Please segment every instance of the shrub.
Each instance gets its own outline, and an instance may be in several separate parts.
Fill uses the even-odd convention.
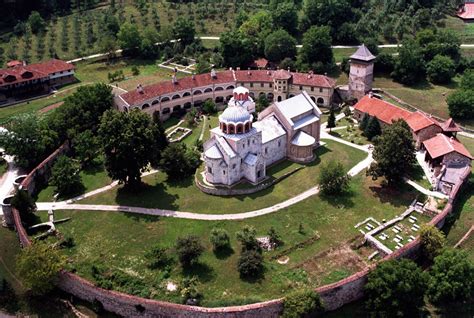
[[[370,117],[370,119],[364,131],[364,134],[370,142],[374,137],[375,137],[380,135],[382,132],[380,124],[376,116],[372,116],[374,117]]]
[[[348,190],[349,188],[350,177],[346,173],[342,164],[338,161],[333,160],[321,166],[321,170],[319,178],[319,183],[321,190],[324,194],[329,195],[339,194]]]
[[[150,251],[145,254],[145,258],[148,259],[148,267],[152,269],[155,269],[165,265],[169,263],[170,259],[169,255],[168,254],[168,249],[163,247],[158,246],[154,246]]]
[[[52,168],[50,183],[56,187],[56,190],[59,194],[64,195],[71,194],[78,190],[82,185],[82,181],[79,173],[80,165],[72,159],[66,156],[62,155],[57,159]]]
[[[11,201],[11,205],[19,211],[22,221],[28,224],[32,223],[35,220],[34,213],[36,211],[36,207],[35,200],[31,196],[27,190],[23,190],[19,189],[15,194]]]
[[[363,117],[359,124],[359,129],[363,131],[365,130],[367,126],[370,119],[370,115],[369,117],[368,113],[364,113]]]
[[[421,227],[420,231],[421,251],[424,256],[430,260],[432,260],[440,253],[441,249],[445,246],[446,242],[445,236],[439,229],[432,225],[425,224]]]
[[[428,63],[427,68],[427,73],[428,77],[431,82],[436,83],[442,84],[451,82],[452,77],[455,75],[456,67],[454,61],[450,57],[441,55],[436,55],[433,60]]]
[[[202,107],[204,113],[207,114],[214,114],[217,112],[217,108],[215,103],[213,100],[209,99],[205,101]]]
[[[192,235],[182,238],[178,238],[176,245],[176,251],[178,255],[179,260],[183,267],[188,267],[193,264],[197,262],[200,255],[204,252],[204,248],[201,244],[198,237]]]
[[[283,242],[281,239],[280,235],[277,233],[273,226],[269,229],[268,234],[268,235],[270,243],[273,247],[277,247],[281,245]]]
[[[200,163],[199,154],[192,149],[187,149],[186,145],[182,143],[171,143],[162,153],[162,157],[160,161],[160,166],[162,170],[166,173],[171,180],[177,180],[185,178],[188,176],[193,174]]]
[[[301,317],[312,316],[323,311],[323,306],[321,300],[319,296],[315,291],[311,290],[303,289],[305,290],[297,290],[286,296],[283,302],[283,309],[282,318],[297,318]]]
[[[474,295],[474,264],[470,261],[468,256],[465,252],[452,249],[448,249],[443,251],[440,255],[434,258],[434,263],[431,269],[427,293],[430,301],[436,304],[443,303],[447,303],[455,301],[461,301],[471,299]]]
[[[140,74],[140,71],[137,66],[134,65],[131,69],[133,75],[136,76]]]
[[[259,250],[261,249],[259,244],[256,238],[256,231],[254,227],[246,225],[242,229],[242,230],[237,232],[236,234],[237,240],[241,243],[242,247],[242,251],[249,250]]]
[[[254,250],[245,250],[241,252],[238,262],[238,270],[241,277],[249,278],[250,277],[256,277],[260,275],[263,271],[263,257],[260,251]]]
[[[215,251],[221,249],[229,248],[230,246],[230,238],[227,231],[221,228],[213,228],[211,231],[210,241],[212,244]]]
[[[202,294],[200,292],[197,287],[198,283],[198,279],[194,276],[193,277],[187,278],[183,278],[181,285],[182,286],[181,293],[182,299],[184,304],[193,305],[199,305],[200,302],[202,298]]]

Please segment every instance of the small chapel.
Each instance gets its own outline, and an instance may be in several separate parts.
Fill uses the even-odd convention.
[[[311,162],[314,158],[314,149],[320,145],[320,118],[322,113],[318,107],[305,91],[298,95],[280,102],[276,102],[260,113],[257,121],[252,114],[255,110],[255,104],[247,88],[241,86],[234,89],[232,97],[223,113],[219,117],[219,127],[211,129],[211,137],[204,145],[203,159],[206,167],[205,174],[206,181],[212,184],[231,186],[245,179],[249,182],[254,184],[258,183],[266,178],[266,169],[271,165],[282,160],[288,159],[297,162]]]

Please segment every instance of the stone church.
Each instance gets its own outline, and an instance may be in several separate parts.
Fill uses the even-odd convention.
[[[320,145],[320,123],[321,111],[305,91],[294,97],[273,104],[259,114],[258,120],[254,121],[252,113],[255,104],[249,94],[249,90],[243,87],[234,88],[233,96],[224,112],[219,117],[219,126],[211,130],[211,137],[204,145],[203,159],[206,167],[205,175],[206,181],[212,184],[231,186],[245,179],[252,183],[257,183],[265,179],[267,167],[276,162],[286,159],[298,162],[308,162],[314,159],[314,149]]]

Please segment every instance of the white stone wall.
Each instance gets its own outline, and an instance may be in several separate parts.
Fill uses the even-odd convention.
[[[268,167],[275,162],[285,158],[287,149],[286,148],[287,143],[286,140],[286,135],[283,135],[270,141],[262,145],[262,155],[265,161],[265,165]]]

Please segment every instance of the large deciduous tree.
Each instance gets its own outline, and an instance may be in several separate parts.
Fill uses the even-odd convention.
[[[64,155],[59,157],[58,157],[52,168],[51,178],[49,182],[56,187],[56,191],[61,195],[66,195],[74,193],[80,189],[82,185],[81,177],[79,173],[80,169],[80,165],[71,158]]]
[[[426,224],[421,227],[420,231],[421,251],[424,257],[432,261],[441,251],[446,244],[446,240],[445,236],[439,229],[432,225],[428,225]]]
[[[295,290],[288,294],[284,299],[283,303],[283,307],[282,318],[296,318],[305,317],[315,315],[322,312],[324,308],[321,300],[319,295],[314,291],[310,289],[303,289],[299,290]]]
[[[179,260],[183,267],[188,267],[194,264],[198,261],[199,256],[204,252],[204,248],[196,236],[188,236],[186,237],[178,238],[176,245],[176,251],[178,255]]]
[[[350,178],[344,170],[344,167],[341,162],[332,160],[325,164],[321,168],[320,175],[318,180],[322,193],[326,195],[333,195],[342,193],[348,190],[349,186]]]
[[[474,89],[473,91],[474,83],[474,70],[467,70],[464,74],[461,81],[460,88],[447,97],[448,108],[451,116],[455,118],[463,118],[467,119],[474,118]]]
[[[163,151],[162,156],[160,163],[161,168],[168,176],[169,180],[177,180],[185,178],[194,173],[200,162],[198,153],[192,149],[188,149],[185,144],[179,143],[172,143]]]
[[[60,251],[40,241],[38,241],[33,243],[33,244],[22,249],[16,260],[16,268],[20,278],[26,287],[30,289],[34,294],[41,295],[50,291],[54,288],[54,284],[58,274],[65,264],[65,258]]]
[[[450,57],[441,55],[436,55],[427,65],[427,72],[428,78],[432,83],[439,84],[445,84],[451,82],[452,77],[454,76],[456,71],[456,67],[454,61]]]
[[[380,135],[382,132],[380,124],[376,116],[372,116],[368,122],[367,125],[364,130],[364,134],[370,142],[371,141],[375,138],[375,137]]]
[[[390,126],[386,127],[380,136],[375,139],[373,157],[375,161],[371,166],[367,173],[371,175],[375,179],[383,176],[389,184],[393,184],[401,180],[403,177],[411,172],[416,159],[415,158],[415,149],[412,134],[409,127],[406,122],[402,120],[394,121]]]
[[[117,37],[119,44],[121,48],[126,50],[137,51],[141,44],[141,36],[136,25],[133,25],[129,23],[124,23],[120,28],[119,32],[117,33]]]
[[[160,133],[156,131],[158,129],[147,114],[136,110],[127,113],[114,110],[108,110],[103,114],[99,130],[99,136],[104,151],[105,159],[105,165],[108,175],[113,179],[132,187],[137,186],[141,181],[141,173],[147,170],[149,164],[153,162],[157,156],[155,152],[159,152],[163,150],[156,146],[156,140]]]
[[[265,55],[267,59],[273,62],[277,63],[281,62],[284,58],[289,58],[293,59],[296,55],[296,41],[289,33],[284,30],[279,30],[270,34],[265,40]]]
[[[333,63],[333,53],[331,47],[331,43],[332,41],[329,27],[325,26],[320,27],[312,26],[303,36],[302,47],[299,53],[299,56],[301,63],[311,66],[316,63],[319,62],[325,65]]]
[[[183,17],[179,17],[175,22],[173,26],[173,31],[175,38],[180,40],[183,46],[184,47],[194,42],[195,34],[195,27],[194,23],[190,20]]]
[[[275,9],[271,10],[271,15],[274,26],[274,30],[280,28],[285,30],[292,35],[296,35],[297,31],[298,23],[298,16],[297,9],[294,3],[285,1],[278,4]]]
[[[398,50],[399,55],[394,66],[394,70],[391,75],[395,80],[403,84],[410,85],[414,84],[419,81],[425,77],[425,64],[420,46],[412,39],[407,39],[409,40],[404,40]]]
[[[388,316],[396,316],[405,315],[409,316],[417,313],[424,304],[424,296],[428,278],[426,274],[412,261],[405,259],[400,260],[393,260],[379,263],[376,269],[369,274],[367,283],[365,286],[365,293],[367,298],[366,305],[368,311],[375,315]]]
[[[231,67],[243,67],[249,65],[252,61],[254,57],[252,53],[253,46],[251,40],[245,37],[238,31],[234,30],[234,31],[225,32],[221,34],[220,41],[219,50],[223,58],[224,66]]]

